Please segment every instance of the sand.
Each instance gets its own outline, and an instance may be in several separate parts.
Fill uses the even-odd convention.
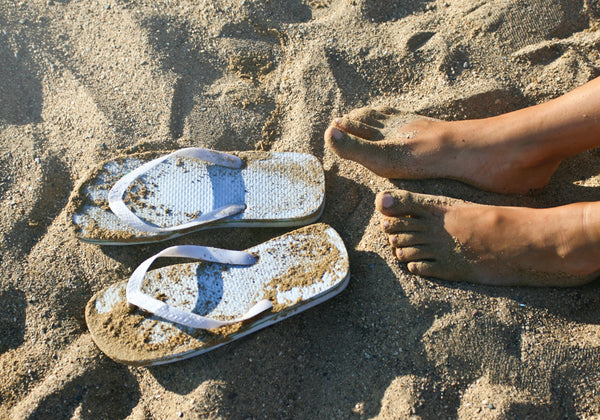
[[[600,199],[600,151],[594,150],[565,161],[541,196],[524,198],[484,193],[456,182],[439,180],[402,182],[383,179],[325,149],[322,134],[331,119],[360,106],[382,104],[440,119],[479,118],[533,105],[565,93],[600,74],[600,5],[597,0],[495,1],[463,0],[431,1],[319,0],[94,1],[60,0],[19,2],[0,0],[0,358],[0,418],[128,418],[132,419],[237,418],[590,418],[600,415],[600,300],[597,283],[570,289],[498,288],[425,279],[411,275],[392,256],[374,211],[374,193],[393,186],[485,203],[546,207],[576,201]],[[339,231],[350,253],[352,279],[347,289],[329,302],[210,353],[180,363],[154,368],[129,368],[109,360],[94,346],[84,320],[84,305],[95,292],[126,278],[141,261],[170,244],[197,244],[244,249],[285,233],[285,229],[225,229],[194,234],[160,245],[114,248],[80,243],[69,234],[66,214],[67,199],[80,177],[99,162],[129,151],[161,150],[198,145],[223,150],[298,151],[312,153],[325,164],[328,203],[321,220]]]

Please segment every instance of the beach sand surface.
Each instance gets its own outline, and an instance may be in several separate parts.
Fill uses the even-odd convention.
[[[267,419],[418,419],[594,418],[600,415],[600,299],[597,282],[571,289],[499,288],[426,279],[412,275],[392,257],[373,207],[376,192],[393,187],[466,199],[482,203],[545,207],[578,201],[600,200],[600,151],[594,150],[564,161],[546,190],[533,198],[485,193],[451,180],[391,181],[376,176],[353,162],[343,161],[324,147],[323,134],[331,119],[362,106],[387,105],[435,118],[450,120],[485,117],[537,104],[558,96],[600,75],[600,3],[596,0],[435,0],[203,0],[199,1],[87,0],[0,1],[0,419],[174,419],[178,418]],[[69,232],[66,208],[73,186],[92,166],[121,154],[147,150],[172,150],[191,145],[226,150],[300,151],[318,156],[326,171],[326,209],[320,220],[336,228],[349,250],[352,277],[348,288],[337,297],[299,315],[209,353],[173,365],[145,368],[119,365],[102,354],[92,340],[84,319],[84,307],[94,293],[126,278],[139,263],[169,245],[194,243],[242,250],[284,233],[290,229],[227,229],[197,233],[165,243],[132,247],[102,247],[78,242]]]

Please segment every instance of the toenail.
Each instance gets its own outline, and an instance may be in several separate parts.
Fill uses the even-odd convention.
[[[336,118],[334,121],[334,122],[336,125],[340,125],[342,120],[340,118]]]
[[[384,193],[381,198],[381,203],[383,208],[388,208],[392,207],[394,203],[394,199],[393,198],[390,194],[386,193]]]
[[[402,258],[403,256],[403,252],[402,248],[396,248],[396,254],[398,258]]]
[[[389,228],[390,224],[388,220],[386,220],[383,222],[383,226],[385,229]]]
[[[343,136],[342,132],[336,128],[335,127],[331,129],[331,135],[337,140],[341,140]]]
[[[397,236],[392,236],[391,239],[391,241],[393,245],[397,245],[398,244],[398,240]]]

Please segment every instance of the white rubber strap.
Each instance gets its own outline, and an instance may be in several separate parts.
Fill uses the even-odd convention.
[[[126,224],[142,232],[158,233],[178,231],[183,230],[218,220],[240,213],[246,209],[245,204],[236,204],[225,206],[204,214],[186,223],[165,228],[150,225],[134,214],[123,201],[123,195],[134,181],[142,175],[171,157],[190,157],[228,168],[237,169],[243,167],[243,161],[236,156],[203,148],[184,148],[146,163],[125,175],[112,187],[108,194],[108,201],[110,209]]]
[[[256,257],[246,252],[199,246],[185,245],[169,247],[145,261],[132,273],[127,285],[126,294],[127,302],[168,321],[198,329],[213,329],[247,320],[273,307],[269,299],[261,300],[240,318],[224,321],[208,318],[173,307],[142,292],[141,288],[143,283],[144,276],[153,262],[160,257],[178,257],[191,258],[211,262],[236,265],[251,265],[258,261]]]

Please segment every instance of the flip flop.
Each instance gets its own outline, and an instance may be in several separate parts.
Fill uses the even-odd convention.
[[[76,236],[83,241],[107,245],[123,245],[162,241],[203,229],[222,227],[272,227],[305,225],[316,221],[323,211],[325,192],[323,167],[313,155],[299,153],[281,153],[247,152],[226,153],[197,148],[185,148],[158,158],[160,151],[124,156],[102,164],[91,172],[74,190],[69,203],[69,219]]]
[[[169,363],[189,358],[214,349],[317,305],[342,291],[349,281],[349,268],[348,255],[341,238],[333,228],[324,224],[315,224],[294,231],[243,251],[235,251],[195,246],[176,246],[168,248],[143,262],[134,272],[129,280],[111,286],[97,293],[86,305],[86,321],[92,337],[100,349],[115,361],[132,365],[153,365]],[[181,263],[147,271],[158,257],[183,257],[197,259],[204,262]]]

